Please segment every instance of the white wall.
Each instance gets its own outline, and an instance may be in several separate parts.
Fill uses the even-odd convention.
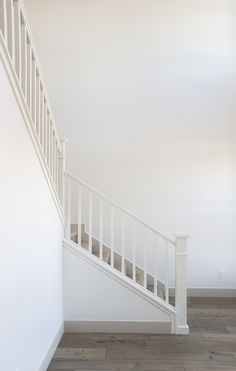
[[[0,219],[1,242],[0,251],[0,344],[1,363],[0,369],[6,371],[36,371],[44,358],[58,331],[63,324],[62,271],[62,248],[63,226],[50,192],[31,141],[27,131],[1,60],[0,61],[0,168],[1,172],[0,191],[1,196]]]
[[[70,0],[66,2],[62,0],[25,0],[26,5],[46,79],[52,104],[61,134],[70,140],[68,147],[68,168],[79,176],[167,234],[177,231],[189,233],[188,287],[236,287],[236,258],[236,124],[236,71],[235,67],[236,47],[236,2],[231,0]],[[218,271],[224,271],[224,280],[218,280]]]

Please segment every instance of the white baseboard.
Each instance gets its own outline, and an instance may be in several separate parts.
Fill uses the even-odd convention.
[[[40,364],[37,369],[39,371],[45,371],[47,370],[54,353],[63,335],[64,331],[64,324],[63,322],[57,331],[56,334],[52,340],[50,345],[48,347],[42,360],[41,360]]]
[[[187,291],[187,296],[190,297],[236,297],[236,288],[188,288]],[[169,293],[170,291],[170,296],[174,296],[175,290],[174,288],[170,288]]]
[[[140,321],[77,321],[79,320],[69,321],[68,320],[64,322],[65,332],[95,332],[118,333],[146,333],[167,334],[171,334],[171,323],[169,322]]]

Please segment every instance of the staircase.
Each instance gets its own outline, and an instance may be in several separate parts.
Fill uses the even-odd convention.
[[[187,234],[175,234],[174,241],[103,194],[65,170],[65,140],[60,140],[57,132],[39,62],[22,1],[18,0],[0,0],[0,56],[3,62],[14,93],[19,106],[59,214],[65,226],[64,247],[104,272],[109,277],[141,297],[145,301],[156,308],[170,320],[172,333],[181,334],[188,334],[187,315],[186,263],[187,249]],[[172,297],[170,298],[169,282],[171,283]]]
[[[73,250],[107,272],[120,282],[131,288],[169,315],[172,327],[172,333],[188,333],[188,326],[186,320],[186,242],[188,237],[184,234],[176,234],[174,241],[136,216],[109,198],[69,172],[65,172],[65,202],[66,222],[64,246]],[[170,298],[169,280],[171,279],[173,296]],[[172,282],[175,281],[175,288]]]

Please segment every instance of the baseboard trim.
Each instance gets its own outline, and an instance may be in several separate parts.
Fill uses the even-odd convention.
[[[187,291],[187,296],[190,297],[228,297],[232,298],[236,297],[236,288],[188,288]],[[170,296],[174,296],[175,294],[175,290],[174,288],[170,288],[169,293],[170,291]]]
[[[79,332],[77,333],[86,332],[121,333],[142,333],[171,334],[171,322],[165,322],[143,321],[89,321],[71,320],[73,321],[66,320],[64,323],[65,332]]]
[[[55,351],[63,335],[64,331],[64,324],[63,322],[57,331],[56,334],[48,347],[43,358],[40,363],[38,368],[36,369],[39,371],[45,371],[47,370],[52,358]]]

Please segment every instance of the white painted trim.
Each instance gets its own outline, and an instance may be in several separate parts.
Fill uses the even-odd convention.
[[[55,351],[63,335],[64,331],[64,323],[62,323],[48,347],[43,358],[40,363],[37,369],[37,371],[45,371],[47,370],[52,358]]]
[[[187,288],[187,296],[190,297],[224,297],[235,298],[236,296],[236,288]],[[175,294],[175,290],[174,288],[170,288],[170,296],[174,296]]]
[[[163,312],[167,314],[172,318],[172,315],[176,315],[177,312],[173,306],[165,303],[162,299],[154,295],[150,291],[150,293],[137,283],[132,280],[121,273],[106,263],[102,261],[94,255],[89,253],[89,252],[72,241],[66,240],[64,238],[63,244],[64,248],[65,248],[74,254],[82,258],[89,263],[123,285],[140,296],[141,297],[156,307]]]
[[[141,333],[164,334],[171,334],[171,322],[140,321],[92,321],[74,320],[76,321],[70,320],[66,320],[64,324],[65,326],[65,332],[76,332],[80,333],[86,332],[121,333]]]
[[[187,325],[183,325],[185,326],[177,326],[176,329],[176,334],[179,335],[188,335],[189,333],[189,326]]]
[[[11,59],[3,38],[0,31],[0,57],[2,61],[15,97],[19,108],[21,112],[24,121],[29,135],[35,150],[45,177],[54,201],[56,207],[62,222],[65,226],[65,217],[63,209],[49,171],[46,161],[42,153],[41,147],[38,139],[32,119],[24,98],[23,93],[20,87],[17,76],[12,65]]]

